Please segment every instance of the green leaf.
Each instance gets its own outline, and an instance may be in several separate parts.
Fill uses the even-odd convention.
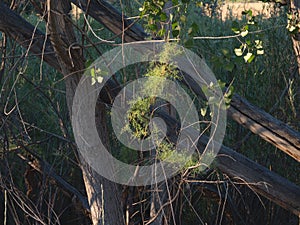
[[[243,37],[247,36],[249,32],[247,31],[249,30],[245,30],[241,32],[241,36]]]
[[[264,50],[263,49],[259,49],[258,51],[257,49],[257,55],[263,55],[264,54]]]
[[[251,41],[252,40],[248,39],[247,38],[246,43],[249,47],[251,45]]]
[[[96,82],[96,80],[93,76],[92,79],[91,85],[94,85]]]
[[[260,40],[255,40],[255,47],[258,49],[262,49],[263,48],[262,43],[262,41]]]
[[[232,28],[232,31],[237,34],[241,33],[240,32],[239,28]]]
[[[90,73],[91,76],[93,77],[97,76],[95,74],[95,68],[93,68],[95,67],[91,68]]]
[[[225,88],[226,84],[225,82],[219,79],[218,78],[217,82],[220,88],[223,89]]]
[[[290,25],[290,23],[287,27],[287,28],[289,32],[293,32],[297,29],[296,28],[294,25]]]
[[[200,112],[203,117],[206,115],[207,111],[207,106],[205,107],[200,109]]]
[[[242,13],[242,15],[249,15],[247,16],[252,17],[252,10],[244,10]]]
[[[252,55],[251,56],[248,60],[248,63],[250,63],[254,60],[255,56],[254,54]]]
[[[151,31],[156,31],[157,29],[157,25],[155,24],[149,24],[148,27]]]
[[[86,68],[90,67],[92,65],[93,61],[91,59],[87,59],[89,60],[86,60],[85,64]]]
[[[160,14],[160,21],[163,22],[167,21],[168,18],[166,13],[162,12],[164,13]]]
[[[164,29],[160,29],[157,33],[157,35],[162,37],[163,36],[166,34],[166,30],[163,28]]]
[[[171,12],[169,15],[170,21],[173,21],[174,16]]]
[[[102,83],[103,79],[103,77],[99,76],[96,78],[98,83]]]
[[[108,72],[103,71],[102,72],[100,68],[95,69],[94,67],[90,69],[90,73],[92,78],[92,84],[93,86],[96,82],[101,83],[102,83],[103,79],[103,77],[98,75],[100,74],[100,72],[102,76],[103,74],[106,75],[104,74]]]
[[[200,2],[196,2],[196,6],[199,7],[203,7],[203,2],[202,1]]]
[[[230,85],[225,94],[226,99],[227,98],[231,98],[234,93],[234,86]]]
[[[92,77],[92,84],[93,86],[96,82],[101,83],[102,83],[103,79],[103,77],[99,76],[97,77]]]
[[[235,48],[234,51],[237,56],[242,56],[243,54],[243,52],[241,48]]]
[[[172,0],[173,5],[178,5],[178,0]]]
[[[253,10],[248,10],[248,15],[252,17],[253,16],[252,11]]]
[[[251,63],[255,57],[255,55],[253,53],[249,52],[244,56],[245,63],[246,62]]]
[[[178,21],[176,21],[172,23],[172,29],[175,30],[179,30],[180,27],[179,26]]]

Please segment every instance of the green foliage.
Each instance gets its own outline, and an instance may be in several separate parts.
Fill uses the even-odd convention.
[[[169,14],[166,13],[165,4],[170,1],[166,0],[146,0],[143,5],[140,9],[141,13],[140,16],[141,18],[146,17],[146,29],[153,34],[158,37],[168,39],[170,38],[179,40],[184,46],[188,48],[192,48],[194,44],[193,36],[198,32],[199,28],[197,24],[197,20],[191,20],[190,14],[197,8],[201,7],[200,1],[184,0],[179,1],[177,0],[172,0],[172,8]],[[171,29],[171,34],[167,34],[165,26],[163,26],[170,23]]]
[[[143,6],[139,9],[141,12],[140,16],[142,17],[146,15],[147,13],[147,23],[146,27],[150,32],[154,32],[158,34],[158,36],[164,36],[166,31],[163,26],[158,27],[158,24],[162,25],[164,23],[168,20],[168,16],[167,16],[166,12],[163,11],[163,9],[167,0],[148,0],[144,1]]]
[[[227,86],[226,87],[226,83],[221,81],[222,80],[218,80],[218,84],[221,89],[225,91],[224,96],[225,105],[228,109],[230,107],[230,103],[233,95],[234,93],[234,86],[231,85]]]
[[[126,130],[130,129],[132,130],[135,137],[135,138],[139,138],[142,139],[148,136],[149,134],[149,126],[148,126],[150,119],[150,112],[149,112],[151,104],[151,101],[153,101],[153,96],[152,98],[140,99],[137,100],[133,102],[129,102],[130,106],[131,104],[130,110],[128,113],[128,118],[129,122],[128,127],[125,127]]]
[[[265,19],[259,16],[254,17],[258,25],[249,25],[249,33],[245,38],[251,37],[252,44],[255,45],[255,40],[262,40],[264,53],[265,54],[257,56],[251,63],[245,63],[243,57],[236,56],[234,49],[240,45],[240,40],[233,38],[219,40],[209,39],[211,40],[200,39],[196,41],[193,49],[198,49],[214,72],[218,79],[228,84],[233,84],[235,92],[244,97],[251,103],[260,107],[277,118],[286,122],[295,129],[299,130],[299,122],[294,115],[294,110],[290,99],[286,93],[284,97],[280,97],[285,89],[288,81],[291,75],[291,70],[295,65],[295,58],[289,33],[286,29],[286,12],[282,11],[281,15]],[[278,150],[255,135],[250,135],[248,130],[241,127],[234,122],[228,121],[226,136],[224,141],[224,145],[233,147],[246,156],[256,160],[263,165],[272,167],[272,170],[284,176],[288,176],[288,178],[299,184],[299,179],[294,171],[295,163]],[[198,34],[199,36],[220,37],[227,36],[232,27],[237,27],[233,19],[222,21],[215,17],[210,18],[202,16],[199,20],[198,26],[202,28]],[[285,162],[289,161],[290,165],[294,165],[293,168],[289,167],[290,172],[286,171],[282,168],[282,160]],[[248,22],[244,15],[241,21],[237,21],[239,29]],[[259,36],[250,32],[259,31]],[[296,79],[298,84],[300,79]],[[269,159],[271,154],[272,160]],[[227,65],[230,65],[229,70]]]
[[[241,38],[238,38],[241,44],[239,47],[234,49],[235,54],[239,57],[243,56],[243,58],[246,63],[250,63],[254,60],[256,56],[265,54],[264,53],[263,47],[263,43],[259,36],[260,35],[255,35],[254,39],[247,34],[249,34],[250,28],[254,27],[257,28],[258,24],[255,18],[253,15],[251,10],[247,10],[242,12],[242,14],[246,16],[247,22],[246,24],[242,24],[242,26],[239,22],[235,21],[234,20],[232,27],[232,31],[237,34],[240,34]]]
[[[159,93],[164,91],[164,81],[161,79],[155,79],[155,77],[163,77],[169,79],[178,79],[178,71],[173,63],[167,64],[152,62],[149,66],[144,76],[150,78],[143,85],[144,93],[148,95],[149,97],[132,102],[128,102],[131,106],[128,114],[128,118],[130,123],[131,128],[133,128],[136,137],[146,137],[148,134],[148,125],[151,112],[150,111],[150,106],[154,104],[158,100],[155,96]],[[170,56],[175,56],[180,53],[176,48],[172,47],[172,43],[168,45],[166,45],[164,49],[158,57],[160,61],[170,61]]]
[[[148,97],[143,99],[139,98],[140,99],[130,102],[128,102],[131,107],[127,115],[129,123],[124,129],[125,131],[130,129],[133,133],[134,137],[132,138],[138,138],[142,139],[148,137],[150,134],[149,123],[150,119],[153,115],[153,111],[151,111],[152,106],[155,106],[167,103],[166,102],[156,97],[157,93],[164,92],[164,80],[160,79],[156,79],[156,77],[162,77],[176,81],[176,80],[180,80],[176,66],[171,63],[167,64],[154,62],[149,64],[149,66],[144,76],[149,78],[143,85],[142,89]],[[181,163],[187,161],[187,156],[183,153],[178,153],[174,148],[174,144],[170,142],[165,138],[161,143],[157,143],[156,154],[157,159],[171,163]],[[160,61],[169,61],[178,54],[182,53],[175,48],[174,48],[172,44],[168,44],[161,53],[158,57]],[[194,171],[200,170],[199,157],[192,156],[188,161],[183,169],[190,167],[195,167]],[[152,129],[152,136],[155,132]]]
[[[230,20],[222,21],[215,17],[211,18],[198,14],[201,1],[173,1],[174,12],[170,19],[172,23],[172,33],[174,38],[180,38],[182,43],[204,56],[220,81],[219,85],[226,91],[224,97],[226,104],[230,103],[233,91],[233,86],[224,84],[234,84],[236,92],[243,96],[251,102],[267,111],[273,110],[271,114],[298,130],[300,124],[293,111],[299,111],[293,88],[299,85],[299,80],[293,80],[293,84],[288,91],[288,95],[282,94],[290,77],[290,70],[295,66],[295,60],[290,39],[287,31],[282,25],[287,24],[285,15],[263,21],[258,17],[253,18],[251,11],[245,11],[243,20],[235,22]],[[76,166],[76,157],[72,151],[72,140],[69,136],[72,132],[65,100],[63,77],[45,65],[41,66],[40,61],[30,58],[30,63],[21,60],[17,62],[14,58],[6,62],[10,71],[4,74],[5,82],[1,91],[1,111],[13,109],[17,103],[18,109],[5,116],[6,125],[0,124],[3,131],[8,125],[13,128],[1,133],[8,135],[9,155],[7,162],[12,163],[11,172],[15,182],[22,190],[26,188],[23,180],[24,162],[13,155],[13,149],[18,146],[15,138],[28,146],[36,153],[47,160],[58,173],[69,181],[74,183],[78,189],[83,189],[78,166]],[[247,137],[248,131],[235,123],[229,121],[227,134],[224,144],[235,148],[240,152],[263,165],[299,184],[299,165],[281,152],[254,135],[239,143],[243,139]],[[161,100],[153,96],[130,103],[131,109],[128,114],[131,129],[137,137],[142,138],[149,136],[149,120],[151,116],[150,106]],[[213,200],[203,200],[203,193],[199,193],[199,200],[197,194],[191,194],[191,205],[184,203],[183,212],[184,224],[199,224],[199,217],[194,213],[195,209],[200,212],[203,220],[213,224],[219,206],[212,204]],[[160,1],[148,0],[149,4],[142,9],[143,17],[150,13],[148,29],[153,32],[157,32],[159,36],[165,36],[165,31],[156,29],[157,22],[166,22],[165,14],[162,10],[166,1]],[[144,75],[150,77],[160,76],[179,81],[179,74],[175,69],[176,65],[168,64],[154,63],[149,66]],[[113,143],[116,140],[111,137],[111,146],[114,156],[127,163],[140,164],[141,157],[138,152]],[[175,163],[184,160],[185,155],[174,152],[174,146],[166,140],[158,146],[157,155],[159,159]],[[226,36],[231,29],[237,34],[242,35],[237,39],[209,40],[192,40],[193,36]],[[194,154],[183,169],[193,167],[192,173],[198,177],[202,167],[199,155]],[[112,47],[105,45],[85,50],[86,56],[91,61],[99,56],[99,52],[103,52]],[[113,36],[102,30],[103,26],[88,18],[91,25],[101,37],[109,38]],[[299,30],[299,22],[292,16],[288,16],[288,30],[293,33]],[[145,84],[145,90],[149,91],[162,88],[163,83],[154,83],[155,79]],[[92,68],[90,74],[95,82],[101,82],[101,72]],[[15,48],[8,41],[8,49],[18,55],[22,55],[23,51],[19,48]],[[167,57],[178,54],[170,47],[160,57]],[[208,106],[205,101],[203,108],[199,107],[203,117],[209,115]],[[89,30],[87,34],[94,43],[98,41]],[[264,35],[258,36],[250,32],[262,30]],[[119,72],[116,79],[121,80],[127,76]],[[40,19],[31,14],[29,20],[36,22]],[[78,24],[83,27],[84,22],[81,14]],[[0,146],[4,148],[3,136],[0,134],[1,142]],[[209,103],[213,103],[213,99],[209,99]],[[82,44],[91,44],[86,41]],[[131,72],[135,69],[129,68]],[[261,53],[265,53],[258,58]],[[149,155],[144,154],[144,158]]]

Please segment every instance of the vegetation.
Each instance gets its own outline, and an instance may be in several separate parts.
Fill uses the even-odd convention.
[[[219,169],[216,162],[204,170],[199,163],[199,152],[195,153],[184,169],[174,177],[161,184],[143,187],[114,186],[93,175],[94,183],[87,178],[89,169],[85,169],[85,165],[77,151],[68,110],[68,89],[65,85],[68,79],[77,73],[67,69],[58,71],[37,57],[37,53],[29,53],[28,49],[23,48],[0,23],[0,51],[1,55],[0,72],[0,209],[0,220],[5,225],[24,224],[91,224],[118,224],[103,217],[107,213],[114,217],[121,211],[123,224],[170,224],[268,224],[272,225],[289,224],[298,224],[298,217],[250,189],[243,179],[230,176]],[[174,16],[165,12],[165,1],[146,0],[142,2],[127,1],[123,5],[115,1],[114,6],[129,16],[141,17],[140,22],[150,35],[149,40],[160,38],[178,43],[204,57],[207,63],[225,89],[230,87],[227,104],[231,99],[233,91],[290,126],[296,132],[300,132],[300,84],[297,60],[295,56],[291,34],[287,26],[287,8],[281,8],[279,15],[277,6],[270,6],[271,17],[253,16],[251,10],[244,12],[241,20],[235,19],[229,14],[224,22],[218,10],[208,16],[203,10],[203,5],[198,1],[172,1],[175,11]],[[300,185],[299,162],[260,138],[233,120],[229,120],[223,144],[246,156],[254,161],[294,183]],[[83,53],[87,67],[101,55],[123,41],[122,35],[117,37],[96,20],[82,13],[77,13],[74,6],[71,22],[80,48]],[[195,101],[204,129],[208,127],[210,116],[206,101],[196,98],[197,94],[184,84],[181,74],[174,66],[160,63],[142,63],[129,66],[115,74],[114,81],[122,87],[131,80],[141,76],[148,77],[163,76],[180,83]],[[182,155],[173,154],[173,140],[167,140],[160,145],[155,158],[151,152],[142,153],[131,150],[119,142],[113,133],[109,117],[111,104],[105,102],[104,118],[101,122],[102,129],[108,131],[107,143],[113,155],[125,163],[144,165],[150,164],[152,159],[161,160],[168,158],[173,161],[181,160]],[[129,124],[124,130],[133,130],[136,137],[143,138],[149,136],[149,122],[153,112],[148,110],[160,103],[168,104],[161,99],[152,96],[131,103],[131,110],[128,114]],[[47,28],[47,14],[43,1],[5,1],[16,12],[43,32],[53,32],[53,27]],[[99,210],[100,218],[97,223],[93,217],[94,210],[85,205],[92,188],[87,185],[92,184],[100,190],[97,194],[110,192],[120,198],[118,205],[102,196],[98,201],[102,204]],[[144,84],[145,90],[159,89],[163,84],[151,82]],[[174,54],[171,47],[163,57]],[[172,16],[170,30],[166,25]],[[119,211],[112,211],[112,207],[120,207]],[[172,117],[178,117],[176,110]],[[167,109],[174,110],[168,105]]]

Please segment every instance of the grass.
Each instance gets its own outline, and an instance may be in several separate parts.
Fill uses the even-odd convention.
[[[291,126],[294,129],[300,131],[300,124],[295,114],[294,105],[298,114],[300,111],[299,102],[290,97],[295,95],[300,83],[298,76],[293,77],[293,70],[297,67],[296,63],[290,35],[285,28],[286,24],[286,16],[283,10],[280,16],[272,16],[267,19],[260,17],[256,18],[258,25],[256,30],[261,30],[260,35],[251,34],[248,36],[252,39],[258,38],[263,41],[265,55],[256,57],[254,61],[250,64],[238,59],[234,52],[234,48],[238,47],[241,43],[235,38],[231,38],[219,40],[199,40],[195,41],[195,50],[204,57],[218,79],[233,84],[236,93],[244,97],[253,104],[261,108],[275,117]],[[233,148],[244,155],[295,183],[300,185],[300,175],[299,163],[284,153],[247,130],[230,119],[227,126],[227,130],[224,142],[225,145]],[[269,211],[269,221],[265,219],[265,212],[275,206],[264,200],[263,201],[267,206],[265,211],[259,201],[253,199],[252,195],[246,191],[240,196],[235,199],[236,200],[243,198],[245,202],[252,202],[252,205],[248,205],[252,221],[245,224],[283,224],[287,218],[293,218],[276,207],[274,212]],[[212,18],[204,16],[197,20],[200,28],[198,36],[203,37],[208,36],[212,37],[229,36],[234,34],[231,30],[234,19],[230,16],[228,20],[221,21],[217,15]],[[287,85],[289,79],[294,81],[290,95],[287,90]],[[234,69],[228,70],[227,64],[234,63]],[[240,145],[236,145],[240,140],[244,140]],[[241,25],[246,21],[238,21]],[[244,216],[246,221],[248,217]]]
[[[290,37],[285,28],[286,22],[284,11],[281,16],[265,19],[257,17],[258,25],[257,30],[262,30],[258,37],[251,33],[250,38],[260,38],[263,42],[265,54],[256,58],[250,65],[234,55],[234,49],[241,44],[235,37],[221,40],[196,40],[193,50],[204,57],[218,79],[234,85],[236,92],[247,99],[253,104],[258,106],[299,131],[300,123],[295,117],[293,105],[300,114],[300,102],[290,101],[300,83],[299,78],[295,79],[290,93],[286,92],[287,81],[292,78],[291,73],[296,65],[294,54]],[[73,164],[74,156],[69,144],[50,134],[64,135],[60,122],[61,116],[69,132],[72,132],[66,106],[64,88],[62,76],[45,65],[42,70],[42,77],[39,73],[40,69],[39,60],[29,58],[27,69],[22,73],[35,85],[31,84],[23,78],[16,79],[16,75],[25,64],[11,60],[7,66],[13,68],[6,76],[7,82],[2,93],[1,105],[5,105],[11,91],[15,86],[15,94],[9,101],[9,106],[13,106],[16,99],[21,99],[19,107],[22,114],[22,120],[34,125],[40,129],[32,128],[28,129],[29,134],[35,144],[30,145],[32,149],[50,162],[57,171],[71,182],[77,181],[78,189],[83,189],[79,169]],[[254,135],[249,135],[249,131],[232,121],[229,120],[224,144],[235,149],[255,161],[298,184],[300,184],[298,163],[279,150]],[[248,209],[240,212],[247,222],[257,220],[257,224],[266,224],[279,225],[289,214],[264,199],[263,202],[267,205],[265,210],[260,201],[252,193],[241,188],[241,192],[231,188],[231,196],[237,205],[243,205],[243,201],[247,203]],[[197,23],[200,28],[196,36],[215,37],[233,35],[232,28],[233,18],[223,21],[216,16],[210,17],[190,14]],[[208,221],[213,222],[218,206],[208,199],[203,200],[202,192],[198,190],[191,198],[195,199],[193,207]],[[20,188],[26,190],[22,178],[25,166],[15,157],[10,157],[9,162],[17,162],[18,166],[11,168]],[[86,59],[93,60],[99,57],[99,53],[109,50],[112,46],[99,45],[99,52],[92,48],[86,51]],[[186,224],[196,224],[198,220],[190,206],[186,204],[185,210]],[[113,36],[91,19],[91,24],[102,38],[106,39]],[[237,142],[244,139],[243,143],[237,148]],[[13,122],[13,114],[7,118]],[[97,42],[96,38],[91,35],[91,40]],[[269,215],[269,222],[267,216],[263,216],[266,211]],[[231,69],[227,66],[231,64],[235,66]],[[224,179],[215,174],[216,179]],[[23,51],[17,48],[17,54]],[[13,45],[8,47],[13,50]],[[277,220],[273,219],[282,216]],[[30,20],[35,20],[32,16]],[[235,224],[239,224],[237,220]]]
[[[258,38],[263,41],[265,55],[257,56],[252,63],[246,63],[234,54],[234,49],[240,45],[239,41],[235,38],[230,38],[223,40],[198,40],[195,42],[197,51],[204,57],[214,72],[217,78],[228,83],[232,83],[236,93],[244,97],[253,104],[259,107],[299,131],[299,123],[296,118],[292,106],[300,103],[291,102],[286,88],[288,79],[294,79],[293,96],[295,93],[295,89],[299,84],[299,79],[293,78],[292,72],[296,65],[295,59],[290,36],[285,28],[286,20],[284,12],[280,16],[272,17],[268,19],[264,19],[257,17],[258,24],[256,29],[261,31],[260,35],[252,34],[248,35],[250,39],[254,39]],[[269,144],[265,143],[253,134],[240,146],[239,151],[249,157],[259,162],[269,168],[299,184],[300,180],[298,175],[300,171],[289,173],[289,169],[285,170],[283,165],[291,164],[290,170],[294,172],[293,165],[296,167],[296,162]],[[210,18],[203,16],[199,22],[200,31],[198,36],[210,36],[215,37],[226,36],[234,34],[231,30],[233,20],[220,21],[218,18]],[[230,121],[228,125],[225,144],[231,147],[236,147],[237,140],[241,140],[247,135],[249,131]],[[228,70],[227,64],[234,64],[233,70]],[[244,24],[243,20],[238,23]],[[282,160],[290,162],[281,162]]]

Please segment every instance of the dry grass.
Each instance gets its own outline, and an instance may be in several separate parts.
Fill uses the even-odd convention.
[[[264,18],[268,18],[275,14],[279,13],[281,9],[277,8],[276,8],[274,3],[251,2],[239,3],[229,3],[231,2],[223,4],[219,7],[218,11],[223,21],[224,21],[229,18],[234,18],[241,19],[242,17],[242,12],[246,10],[252,10],[254,16],[259,15],[260,15]],[[209,9],[204,10],[208,15],[210,14]]]

